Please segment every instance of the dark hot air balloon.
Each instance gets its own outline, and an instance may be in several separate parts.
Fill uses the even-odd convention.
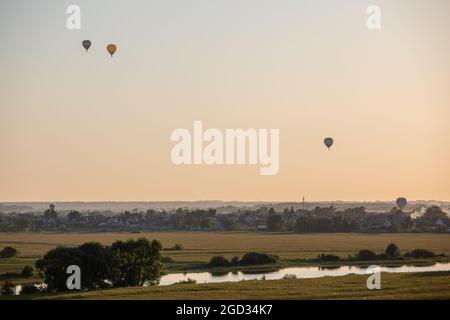
[[[108,52],[111,56],[111,58],[116,51],[117,49],[117,46],[114,44],[108,44],[107,46],[107,50]]]
[[[83,46],[86,50],[87,52],[91,46],[91,41],[89,40],[85,40],[81,42],[83,43],[82,44]]]
[[[329,138],[325,138],[324,141],[324,143],[329,150],[330,148],[333,144],[334,142],[333,138],[327,137]]]
[[[402,197],[401,197],[397,199],[396,202],[397,207],[402,210],[406,207],[407,203],[407,199],[406,199]]]

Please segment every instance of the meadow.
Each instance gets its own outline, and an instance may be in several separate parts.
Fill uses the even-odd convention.
[[[227,299],[231,300],[242,299],[248,300],[257,299],[395,299],[450,299],[450,273],[446,272],[437,273],[393,274],[381,273],[381,290],[368,290],[366,286],[367,276],[355,275],[340,277],[328,277],[312,279],[281,280],[267,281],[255,280],[232,283],[202,284],[184,284],[161,287],[133,288],[123,288],[81,293],[69,293],[50,296],[35,296],[29,298],[60,299],[146,299],[150,300],[163,299],[187,300],[192,299],[204,300],[211,299]]]
[[[393,243],[398,245],[402,253],[418,248],[428,249],[438,254],[450,254],[450,234],[356,234],[299,234],[247,232],[144,232],[141,233],[0,233],[0,249],[6,246],[12,246],[19,250],[19,256],[11,259],[0,259],[0,274],[8,272],[20,272],[25,265],[34,266],[35,261],[41,257],[49,250],[58,246],[74,246],[91,241],[109,244],[117,240],[143,237],[160,240],[164,248],[164,255],[172,258],[174,262],[167,265],[166,272],[184,271],[201,267],[207,268],[207,263],[212,256],[219,255],[229,258],[240,256],[249,251],[258,251],[278,255],[284,264],[306,263],[298,260],[315,258],[320,254],[335,254],[344,259],[362,249],[369,249],[379,253],[383,252],[388,244]],[[34,277],[26,279],[14,279],[14,283],[36,283],[41,281],[35,272]],[[182,244],[183,250],[167,250],[178,243]],[[241,285],[235,283],[218,285],[228,289],[232,287]],[[174,289],[161,289],[170,292]],[[207,290],[211,287],[201,287]],[[345,281],[333,279],[333,281]],[[256,288],[261,284],[255,284]]]
[[[161,241],[164,248],[169,248],[178,243],[183,244],[183,250],[176,250],[166,251],[166,254],[181,262],[204,262],[209,260],[212,255],[222,255],[229,257],[251,251],[260,251],[277,254],[283,259],[298,259],[315,258],[320,253],[336,254],[344,258],[351,254],[355,254],[361,249],[369,249],[379,252],[384,251],[387,245],[391,243],[397,244],[403,253],[416,248],[428,249],[437,253],[450,254],[450,234],[419,234],[407,233],[385,234],[358,234],[354,233],[336,234],[308,234],[245,232],[144,232],[141,233],[0,233],[0,248],[7,246],[12,246],[18,249],[23,257],[38,257],[57,246],[74,246],[91,241],[110,244],[116,240],[121,240],[144,237]]]

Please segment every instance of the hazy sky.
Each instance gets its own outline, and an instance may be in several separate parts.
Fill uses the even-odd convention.
[[[398,0],[394,1],[336,0],[196,0],[124,1],[0,0],[0,201],[127,200],[300,200],[303,195],[309,200],[389,200],[397,198],[450,200],[450,0]],[[206,128],[280,128],[280,171],[276,176],[259,176],[259,166],[176,166],[170,161],[171,132],[179,127],[192,130],[193,120],[202,120]],[[372,3],[382,8],[382,30],[370,32],[366,27],[366,9]],[[74,3],[81,7],[82,30],[69,31],[66,27],[66,7]],[[112,41],[119,45],[114,59],[108,56],[104,47]],[[321,142],[325,136],[334,136],[336,143],[328,152]],[[90,39],[94,44],[87,54],[80,45],[83,39]]]

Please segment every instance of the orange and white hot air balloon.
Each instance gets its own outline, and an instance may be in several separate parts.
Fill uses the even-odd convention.
[[[116,51],[117,50],[117,46],[114,44],[108,44],[107,46],[107,50],[108,52],[111,56],[112,57]]]

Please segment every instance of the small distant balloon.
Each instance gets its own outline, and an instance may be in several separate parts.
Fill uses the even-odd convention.
[[[398,208],[402,210],[406,207],[407,203],[407,199],[406,199],[402,197],[396,200],[396,204]]]
[[[329,150],[330,148],[333,144],[334,142],[333,138],[327,137],[329,138],[325,138],[324,141],[324,143]]]
[[[91,44],[92,44],[90,40],[85,40],[83,41],[82,42],[83,47],[87,50],[85,51],[88,51],[91,46]]]
[[[111,56],[111,58],[116,51],[117,49],[117,46],[114,44],[108,44],[107,46],[107,50],[108,52]]]

